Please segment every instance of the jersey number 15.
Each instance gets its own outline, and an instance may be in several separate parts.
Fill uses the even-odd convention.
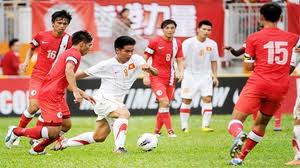
[[[274,63],[282,65],[286,64],[288,59],[288,50],[285,48],[284,47],[288,46],[288,42],[284,41],[270,41],[264,45],[264,49],[268,49],[268,64],[274,64]],[[279,55],[282,55],[282,57],[281,59]]]

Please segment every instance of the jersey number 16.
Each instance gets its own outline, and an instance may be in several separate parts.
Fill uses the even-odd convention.
[[[268,64],[274,64],[274,63],[282,65],[286,64],[288,59],[288,50],[285,48],[284,47],[288,46],[288,42],[282,41],[270,41],[264,45],[264,49],[268,49]],[[281,59],[279,55],[282,55],[282,57]]]

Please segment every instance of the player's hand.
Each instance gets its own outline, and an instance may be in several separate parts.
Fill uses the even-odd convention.
[[[145,77],[144,75],[143,82],[145,86],[150,86],[150,80],[149,76],[146,75]]]
[[[81,102],[83,98],[79,91],[73,91],[73,95],[75,99],[74,100],[75,103],[80,103]]]
[[[296,47],[294,51],[298,53],[300,53],[300,47],[297,47],[297,49]]]
[[[147,64],[143,64],[141,68],[142,68],[142,70],[149,73],[150,69],[150,66]]]
[[[217,77],[213,77],[213,86],[218,87],[219,85],[219,81]]]
[[[25,63],[25,62],[21,64],[20,63],[19,68],[21,73],[22,73],[26,72],[28,67],[28,63]]]
[[[224,49],[230,51],[234,49],[230,46],[225,46]]]
[[[96,101],[93,97],[86,94],[82,96],[84,97],[83,98],[88,101],[92,104],[95,105],[96,103]]]
[[[179,80],[176,82],[181,82],[182,81],[184,76],[183,73],[184,72],[179,72],[176,74],[176,78]]]

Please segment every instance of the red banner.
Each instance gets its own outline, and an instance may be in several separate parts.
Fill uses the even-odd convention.
[[[183,1],[179,0],[139,0],[138,2],[135,0],[126,0],[128,1],[117,0],[113,1],[109,0],[96,0],[97,3],[96,8],[98,7],[105,11],[108,14],[112,16],[117,16],[118,12],[122,10],[125,7],[129,9],[130,13],[129,17],[133,23],[131,27],[135,32],[135,33],[144,37],[148,39],[154,36],[161,34],[160,25],[163,20],[171,18],[177,22],[177,28],[175,36],[184,39],[196,35],[197,33],[198,22],[203,19],[207,19],[213,22],[213,29],[212,33],[211,38],[215,40],[218,44],[220,55],[223,56],[223,52],[224,30],[224,13],[223,0],[187,0]],[[97,24],[101,27],[98,30],[106,31],[107,29],[104,24]],[[97,32],[100,34],[105,34],[105,32]]]
[[[298,34],[300,34],[300,4],[289,3],[287,4],[288,16],[288,31],[291,32]]]
[[[94,2],[92,1],[55,1],[33,1],[32,4],[32,32],[33,36],[39,32],[52,29],[51,16],[55,11],[64,9],[72,14],[72,20],[66,31],[71,34],[79,30],[87,30],[94,36],[93,50],[99,50],[99,41],[98,37],[95,23],[94,10]]]

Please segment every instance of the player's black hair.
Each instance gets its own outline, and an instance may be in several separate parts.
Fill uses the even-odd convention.
[[[117,48],[122,49],[124,46],[129,45],[135,45],[136,43],[136,41],[132,38],[128,36],[121,36],[119,37],[115,40],[114,45],[115,51]]]
[[[120,11],[119,15],[120,14],[121,17],[123,13],[127,11],[129,11],[129,9],[128,8],[124,8]]]
[[[88,43],[92,42],[93,38],[91,34],[88,32],[84,30],[80,30],[82,31],[78,31],[74,33],[73,32],[72,39],[72,45],[76,45],[83,41],[86,43]]]
[[[175,27],[176,29],[177,25],[175,21],[170,19],[166,19],[168,20],[164,20],[161,24],[161,29],[165,28],[167,25],[171,24],[175,25]]]
[[[282,8],[276,3],[266,3],[268,4],[264,4],[260,9],[260,14],[264,16],[265,20],[273,22],[275,22],[279,21],[280,18],[282,13]]]
[[[9,41],[9,48],[11,48],[15,43],[19,41],[19,39],[15,38]]]
[[[68,23],[70,23],[72,19],[72,17],[70,13],[65,10],[59,10],[61,11],[57,11],[52,14],[52,20],[51,20],[53,24],[57,18],[64,18],[68,20]]]
[[[205,25],[213,27],[212,23],[208,20],[201,20],[198,25],[198,29],[199,28],[203,25]]]

